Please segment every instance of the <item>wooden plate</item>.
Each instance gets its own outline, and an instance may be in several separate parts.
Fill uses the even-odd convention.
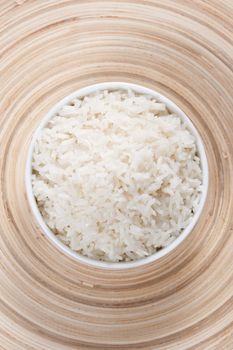
[[[0,176],[0,349],[8,350],[129,349],[204,349],[233,349],[233,120],[233,33],[232,29],[233,5],[232,0],[117,0],[113,1],[81,0],[30,0],[26,1],[0,0]],[[171,99],[186,112],[198,129],[205,143],[209,163],[210,181],[208,197],[204,212],[197,226],[186,241],[170,255],[150,265],[135,269],[111,272],[82,265],[59,252],[48,240],[37,226],[30,212],[25,193],[25,161],[31,136],[43,116],[59,100],[80,87],[99,82],[116,80],[138,83],[157,90]]]

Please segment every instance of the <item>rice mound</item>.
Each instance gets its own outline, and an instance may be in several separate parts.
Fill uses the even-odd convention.
[[[35,143],[32,162],[32,187],[39,209],[48,226],[63,243],[79,253],[94,259],[114,262],[134,260],[148,256],[173,242],[188,225],[198,207],[202,189],[202,173],[195,138],[178,116],[169,113],[165,105],[156,101],[154,97],[137,93],[130,90],[108,91],[97,92],[81,98],[76,98],[59,110],[42,130]]]

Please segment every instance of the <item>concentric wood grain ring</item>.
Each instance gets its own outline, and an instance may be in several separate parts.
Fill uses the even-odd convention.
[[[233,114],[233,35],[232,26],[233,6],[231,0],[153,0],[77,1],[73,0],[29,1],[0,0],[0,179],[0,349],[8,350],[129,349],[233,349],[233,343]],[[43,116],[60,99],[80,87],[98,82],[117,80],[137,83],[156,89],[171,99],[186,112],[198,129],[205,143],[210,171],[210,183],[207,203],[200,221],[188,239],[170,255],[148,266],[130,270],[110,272],[82,265],[61,254],[43,235],[31,215],[25,193],[24,173],[27,151],[31,136]]]

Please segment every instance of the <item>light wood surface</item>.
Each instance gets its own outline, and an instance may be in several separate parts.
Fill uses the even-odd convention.
[[[95,349],[119,350],[153,349],[182,350],[233,349],[233,96],[233,0],[130,0],[126,1],[68,0],[0,0],[0,239],[0,350],[50,350]],[[115,271],[110,272],[84,266],[63,255],[51,244],[38,228],[30,212],[25,193],[24,175],[26,155],[31,136],[43,116],[57,101],[80,87],[103,81],[124,81],[138,83],[157,90],[171,99],[186,112],[198,129],[204,140],[208,157],[210,173],[210,183],[207,203],[200,221],[188,239],[170,255],[150,265],[135,270]]]

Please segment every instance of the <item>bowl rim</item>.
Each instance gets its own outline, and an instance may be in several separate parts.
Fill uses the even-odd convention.
[[[52,107],[36,127],[32,135],[29,147],[26,161],[25,178],[26,192],[30,208],[39,226],[52,243],[62,252],[68,256],[86,265],[99,268],[119,270],[138,267],[140,266],[147,265],[167,255],[180,245],[188,236],[192,231],[199,219],[203,210],[206,201],[208,190],[209,179],[208,162],[203,142],[195,126],[189,118],[173,101],[156,91],[138,84],[123,82],[105,82],[91,85],[81,88],[66,96]],[[152,95],[154,97],[160,102],[165,103],[171,113],[176,113],[187,126],[196,139],[197,148],[201,164],[203,181],[202,183],[203,189],[197,210],[188,226],[183,231],[175,240],[166,247],[146,257],[136,260],[128,262],[110,262],[95,260],[80,254],[74,251],[59,240],[46,224],[37,206],[35,198],[33,194],[31,177],[32,173],[32,158],[35,142],[41,131],[48,122],[61,107],[67,104],[75,98],[84,96],[96,91],[109,90],[118,90],[116,89],[132,90],[139,93]]]

